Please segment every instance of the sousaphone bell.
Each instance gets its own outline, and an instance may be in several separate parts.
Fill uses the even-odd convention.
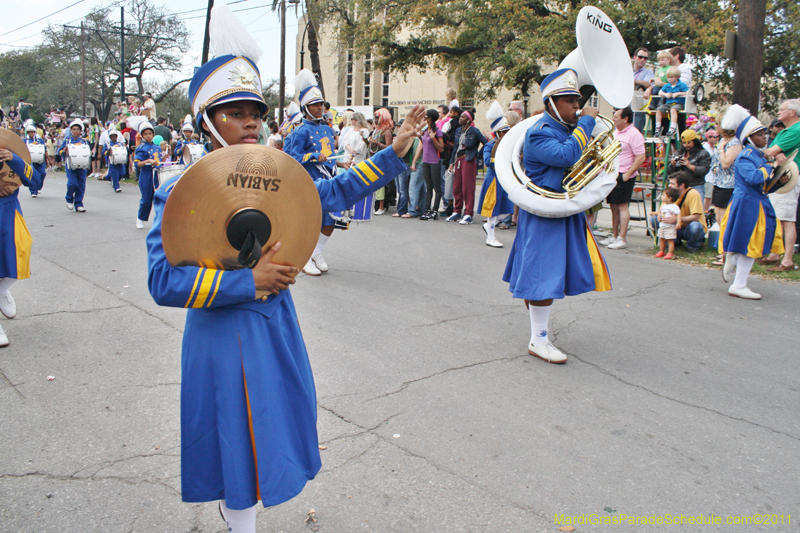
[[[255,267],[262,254],[280,240],[281,248],[272,259],[272,263],[294,266],[301,270],[310,257],[317,242],[321,221],[321,206],[318,193],[312,179],[299,163],[281,151],[260,145],[243,144],[215,150],[187,168],[170,193],[162,215],[162,239],[166,257],[171,266],[194,266],[226,270]],[[257,290],[257,297],[268,295]]]

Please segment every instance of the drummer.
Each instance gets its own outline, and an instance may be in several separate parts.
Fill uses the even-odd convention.
[[[28,187],[32,198],[37,198],[43,185],[46,174],[46,162],[44,158],[40,163],[30,163],[39,174],[40,180],[37,187]],[[45,149],[45,142],[37,133],[35,125],[29,125],[25,129],[26,135],[24,142],[28,145],[38,145]]]
[[[182,497],[185,502],[218,502],[229,531],[255,533],[256,505],[276,506],[296,496],[321,468],[316,422],[316,398],[309,360],[289,289],[299,268],[270,263],[281,242],[268,249],[253,269],[223,271],[192,266],[172,267],[166,259],[162,241],[162,215],[171,191],[180,176],[165,181],[155,193],[155,220],[147,238],[150,292],[159,305],[189,308],[183,342],[181,392],[181,473]],[[250,56],[220,55],[197,69],[188,91],[199,129],[209,133],[214,151],[230,145],[257,144],[266,107],[262,94],[260,74],[256,66],[260,50],[250,42]],[[391,180],[407,168],[399,157],[406,154],[418,132],[424,107],[416,106],[409,114],[392,147],[381,152],[370,162],[375,170],[367,170],[367,161],[328,180],[315,180],[323,211],[344,210]],[[219,12],[234,17],[226,6],[213,7],[211,29],[218,27]],[[240,22],[233,35],[249,37]],[[272,294],[264,301],[255,299],[257,290]],[[221,51],[212,33],[212,45],[219,55]]]
[[[200,144],[199,141],[193,139],[194,128],[190,122],[185,122],[182,127],[182,134],[183,138],[178,141],[175,148],[174,154],[179,164],[187,164],[191,162],[191,160],[188,161],[184,160],[184,148],[187,146],[195,146]],[[191,116],[187,116],[187,118]]]
[[[85,194],[87,173],[87,168],[71,168],[68,156],[69,154],[69,146],[83,144],[90,150],[89,143],[82,135],[84,127],[82,120],[75,120],[70,124],[69,133],[65,134],[64,140],[59,150],[59,154],[62,161],[66,161],[67,187],[66,203],[69,210],[75,210],[78,212],[85,212],[86,210],[83,204],[83,199]],[[86,153],[88,158],[89,152]]]
[[[134,158],[135,165],[140,169],[139,176],[139,187],[141,194],[139,209],[136,224],[137,229],[144,229],[144,224],[149,218],[153,202],[153,196],[155,188],[155,181],[154,168],[160,164],[161,154],[161,149],[152,142],[155,135],[153,126],[147,121],[143,121],[139,127],[139,134],[142,140],[140,144],[136,147]]]
[[[115,129],[111,129],[108,133],[109,141],[104,153],[107,159],[108,165],[108,176],[116,193],[120,193],[122,190],[120,187],[119,180],[125,176],[125,170],[126,162],[124,162],[117,164],[112,163],[113,151],[114,147],[121,147],[125,150],[125,143],[119,141],[120,134]]]
[[[23,160],[25,148],[16,135],[9,130],[1,130],[0,135],[0,314],[9,319],[15,318],[17,313],[15,301],[8,289],[18,280],[30,277],[29,265],[31,250],[31,237],[23,218],[18,197],[19,188],[7,180],[14,174],[19,177],[23,185],[38,191],[41,187],[40,176],[37,170]],[[8,346],[10,341],[0,325],[0,347]]]

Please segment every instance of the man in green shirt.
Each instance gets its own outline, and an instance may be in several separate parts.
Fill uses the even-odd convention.
[[[21,121],[24,125],[25,121],[31,120],[30,111],[32,104],[24,102],[23,99],[20,99],[17,107]]]
[[[797,268],[793,263],[794,245],[797,239],[797,225],[798,197],[800,193],[800,183],[793,190],[783,194],[770,194],[770,199],[775,209],[777,218],[781,221],[783,231],[785,251],[783,258],[772,252],[762,263],[770,264],[779,263],[768,270],[782,272],[793,270]],[[780,104],[778,115],[778,119],[785,125],[785,129],[778,134],[770,147],[762,151],[766,157],[775,157],[777,165],[783,163],[788,155],[796,149],[800,149],[800,99],[789,99]],[[800,166],[800,151],[794,160]]]

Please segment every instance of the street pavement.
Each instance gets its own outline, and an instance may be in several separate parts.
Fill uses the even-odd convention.
[[[570,357],[566,365],[551,365],[526,354],[530,323],[523,303],[512,298],[501,278],[515,230],[496,232],[505,249],[486,247],[482,227],[385,216],[332,236],[324,252],[331,271],[317,278],[300,275],[292,291],[316,378],[322,470],[296,499],[258,513],[259,532],[550,532],[577,516],[576,531],[796,531],[800,522],[800,357],[800,285],[752,278],[761,302],[729,298],[718,270],[653,259],[650,240],[636,227],[627,250],[604,251],[615,290],[556,301],[551,320],[551,338]],[[223,532],[216,503],[186,504],[180,498],[179,400],[180,350],[185,310],[157,307],[147,291],[145,231],[135,229],[139,189],[128,184],[116,195],[107,182],[89,181],[84,215],[65,209],[66,176],[49,174],[42,197],[33,200],[21,190],[21,204],[34,242],[31,277],[12,286],[19,317],[1,321],[12,343],[0,351],[0,532]],[[778,525],[726,525],[726,520],[773,514]],[[628,516],[679,521],[682,525],[629,525]],[[699,515],[721,517],[721,525],[690,525]],[[590,521],[624,520],[623,525],[581,524],[581,516]]]

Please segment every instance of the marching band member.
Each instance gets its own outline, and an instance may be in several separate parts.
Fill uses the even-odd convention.
[[[524,299],[529,311],[531,323],[531,339],[527,353],[551,363],[564,363],[568,358],[548,340],[548,323],[553,300],[588,292],[610,290],[611,286],[604,260],[582,213],[562,218],[545,218],[520,209],[517,232],[503,277],[514,297]],[[525,172],[535,185],[556,192],[565,192],[562,183],[566,169],[577,162],[590,139],[598,112],[596,108],[585,107],[578,119],[580,93],[577,87],[577,75],[573,69],[559,69],[547,77],[541,84],[545,113],[526,133],[523,155]]]
[[[19,188],[9,181],[15,173],[19,177],[23,185],[37,191],[41,189],[41,177],[36,169],[25,162],[20,154],[25,148],[16,135],[9,130],[0,133],[0,172],[0,313],[8,319],[15,318],[17,311],[15,301],[8,290],[16,280],[30,278],[31,237],[23,217],[18,197]],[[0,347],[9,346],[9,339],[0,325]]]
[[[287,117],[279,128],[279,134],[285,139],[301,122],[303,117],[300,108],[296,102],[291,101],[287,109]]]
[[[87,173],[87,169],[74,169],[70,168],[68,156],[68,145],[83,144],[89,147],[89,143],[82,135],[84,127],[82,120],[75,120],[70,124],[69,133],[65,133],[64,140],[59,150],[62,161],[66,161],[67,187],[66,203],[69,210],[75,209],[78,212],[85,212],[86,210],[83,204],[83,199],[85,194]]]
[[[147,121],[143,121],[139,127],[139,134],[141,137],[141,142],[136,148],[134,156],[134,161],[136,165],[140,170],[139,177],[139,187],[141,194],[140,202],[136,224],[137,229],[144,229],[144,223],[148,220],[152,207],[155,188],[155,181],[154,168],[160,164],[161,152],[160,148],[152,142],[155,135],[153,126]]]
[[[181,131],[182,138],[177,141],[174,152],[174,156],[180,165],[189,163],[184,160],[184,148],[188,145],[198,145],[199,141],[194,140],[192,137],[194,130],[191,121],[191,115],[187,115],[186,120],[183,125]]]
[[[34,169],[39,173],[40,179],[38,187],[28,187],[32,198],[36,198],[40,193],[42,187],[46,176],[46,161],[43,160],[41,163],[31,163]],[[25,129],[26,135],[24,142],[28,145],[38,145],[45,146],[45,142],[37,133],[35,125],[29,125]]]
[[[111,162],[112,153],[115,146],[125,146],[123,142],[119,142],[118,139],[120,135],[115,129],[111,129],[108,133],[109,137],[109,142],[105,149],[104,154],[106,158],[108,166],[108,176],[115,191],[120,194],[121,190],[119,183],[119,180],[125,176],[125,163],[115,164]]]
[[[294,84],[299,94],[300,105],[305,115],[302,121],[285,140],[284,151],[303,165],[314,181],[330,179],[336,174],[337,164],[329,159],[335,153],[334,132],[324,119],[324,101],[321,89],[317,86],[315,76],[309,69],[303,69],[296,77]],[[314,252],[303,270],[307,275],[318,276],[328,271],[328,266],[322,255],[323,249],[336,224],[328,212],[323,212],[322,227]]]
[[[485,245],[496,248],[502,248],[503,244],[495,238],[495,227],[501,214],[509,214],[514,212],[514,204],[509,200],[508,195],[497,180],[495,172],[494,158],[497,146],[500,140],[510,128],[500,104],[494,101],[487,112],[486,117],[490,122],[491,127],[497,138],[484,145],[483,156],[486,172],[479,198],[480,214],[488,218],[487,222],[482,225],[487,236]]]
[[[162,214],[172,188],[180,176],[165,181],[155,194],[155,220],[147,238],[150,292],[159,305],[189,308],[183,341],[181,392],[181,469],[182,499],[187,502],[220,501],[220,510],[230,531],[255,533],[256,503],[272,507],[295,497],[321,468],[316,424],[316,396],[309,362],[289,288],[299,268],[270,263],[280,243],[267,250],[253,269],[225,271],[190,266],[172,267],[166,259],[161,236]],[[198,129],[209,133],[214,151],[234,144],[256,144],[267,107],[263,99],[261,81],[256,65],[261,50],[226,6],[214,6],[211,21],[212,48],[219,54],[196,71],[188,90]],[[328,180],[315,180],[323,211],[344,210],[407,169],[401,159],[419,133],[423,107],[415,106],[393,145],[374,158]],[[228,47],[219,46],[214,39],[223,31]],[[270,292],[270,298],[256,300],[256,290]],[[231,44],[232,34],[241,42]]]
[[[747,299],[759,300],[762,296],[747,287],[747,278],[756,259],[773,252],[780,255],[784,253],[781,225],[777,223],[775,212],[767,194],[774,191],[765,189],[772,173],[772,166],[767,163],[763,150],[767,144],[767,132],[765,127],[743,107],[734,103],[723,118],[721,128],[736,131],[736,135],[745,147],[735,159],[734,170],[735,185],[731,201],[720,223],[719,251],[724,254],[722,277],[725,282],[733,281],[728,290],[729,295]],[[778,184],[786,183],[787,177],[783,177]]]

